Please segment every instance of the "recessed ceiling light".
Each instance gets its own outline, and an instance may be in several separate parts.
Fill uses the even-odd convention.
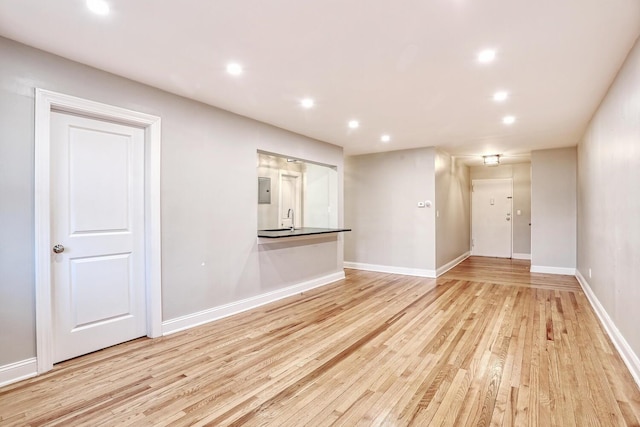
[[[313,107],[315,103],[313,99],[311,98],[303,98],[300,103],[303,108],[309,109]]]
[[[359,127],[359,122],[356,120],[352,120],[348,122],[348,127],[352,129],[355,129]]]
[[[240,64],[236,63],[231,63],[227,65],[226,69],[229,74],[234,75],[238,75],[242,74],[243,70],[243,68]]]
[[[493,49],[486,49],[478,53],[478,61],[482,63],[487,63],[491,62],[495,59],[496,53],[497,52]]]
[[[507,116],[504,116],[502,120],[504,124],[509,125],[514,123],[515,121],[515,117],[511,115]]]
[[[390,142],[391,139],[390,136],[391,135],[385,134],[380,137],[382,138],[380,138],[382,142]]]
[[[100,15],[106,15],[109,13],[110,9],[109,5],[106,1],[102,0],[86,0],[86,4],[89,10],[90,10],[94,13]]]
[[[508,97],[508,92],[504,91],[499,91],[495,93],[494,92],[493,99],[494,101],[499,102],[505,101]]]

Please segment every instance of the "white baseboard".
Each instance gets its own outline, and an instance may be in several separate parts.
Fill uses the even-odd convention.
[[[431,278],[436,278],[436,270],[419,269],[413,268],[378,265],[354,262],[350,262],[344,261],[344,267],[353,269],[387,273]]]
[[[165,321],[162,324],[163,335],[167,335],[207,323],[252,309],[311,289],[326,285],[345,278],[344,271],[342,271],[281,289],[209,309]]]
[[[601,304],[593,291],[587,281],[577,269],[575,275],[583,290],[600,321],[637,384],[640,388],[640,360],[618,329],[604,308]]]
[[[513,253],[512,255],[512,259],[529,260],[531,260],[531,254],[527,253]]]
[[[2,366],[0,366],[0,387],[26,379],[33,377],[37,375],[37,363],[36,358],[31,358],[25,360]]]
[[[440,276],[448,271],[466,259],[470,256],[470,252],[466,252],[453,260],[442,266],[436,269],[436,276]]]
[[[575,268],[554,267],[544,266],[537,266],[531,265],[530,272],[535,273],[540,273],[560,275],[567,275],[574,276],[576,272]]]

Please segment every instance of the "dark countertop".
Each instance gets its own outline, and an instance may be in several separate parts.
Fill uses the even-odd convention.
[[[301,228],[296,228],[293,232],[288,228],[284,229],[268,230],[258,230],[258,237],[265,238],[271,238],[275,239],[291,237],[303,236],[321,234],[335,233],[351,231],[351,229],[341,228],[319,228],[303,227]]]

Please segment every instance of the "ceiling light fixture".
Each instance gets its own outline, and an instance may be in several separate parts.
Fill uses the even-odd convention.
[[[380,139],[381,141],[387,143],[385,142],[390,142],[391,138],[390,139],[390,135],[386,134],[383,134]]]
[[[486,49],[480,52],[479,52],[477,57],[479,62],[482,63],[488,63],[492,62],[495,58],[497,52],[493,49]]]
[[[312,108],[313,107],[315,103],[313,99],[309,98],[303,98],[300,103],[303,108],[308,109]]]
[[[484,165],[489,166],[498,166],[500,162],[500,155],[494,154],[496,155],[487,155],[483,156]]]
[[[508,97],[508,92],[504,91],[497,91],[499,92],[495,92],[493,96],[493,100],[497,102],[501,102],[505,101]]]
[[[514,123],[515,121],[515,117],[511,115],[503,117],[502,122],[507,125],[510,125]]]
[[[235,75],[239,75],[243,73],[243,68],[240,64],[236,63],[231,63],[227,65],[226,69],[228,73],[235,76]]]
[[[356,120],[352,120],[348,122],[348,127],[352,129],[355,129],[359,127],[359,122]]]
[[[106,1],[102,0],[87,0],[86,2],[86,6],[87,6],[89,10],[96,14],[101,15],[106,15],[109,13],[110,9],[109,5]]]

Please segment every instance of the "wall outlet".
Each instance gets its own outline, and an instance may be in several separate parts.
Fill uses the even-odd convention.
[[[425,206],[425,202],[420,201],[420,202],[417,203],[417,207],[420,208],[424,208]]]

